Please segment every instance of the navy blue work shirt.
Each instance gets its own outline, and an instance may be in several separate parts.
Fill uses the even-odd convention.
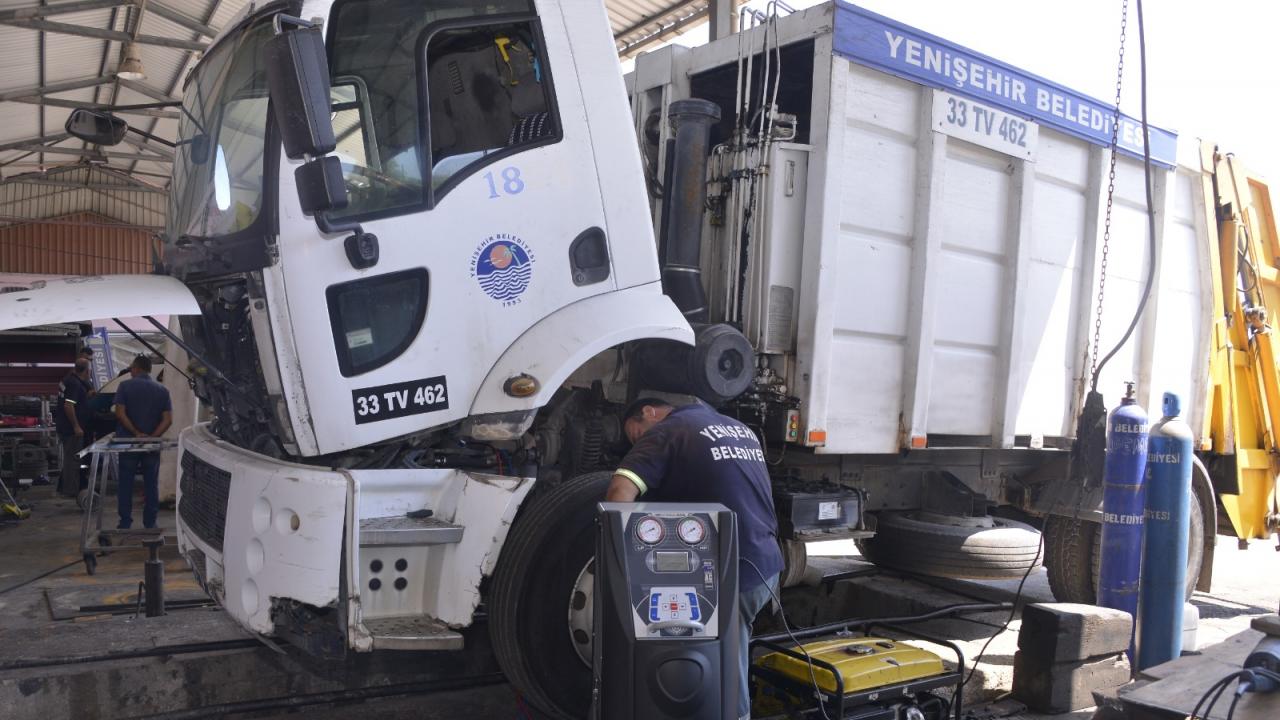
[[[84,427],[88,412],[88,388],[85,382],[74,373],[69,373],[61,382],[55,408],[52,413],[57,433],[63,436],[69,436],[74,434],[74,428],[66,413],[66,404],[70,403],[74,408],[80,426]]]
[[[154,432],[161,422],[164,412],[173,410],[168,389],[156,381],[148,374],[142,374],[124,381],[117,387],[114,398],[114,405],[123,406],[128,418],[139,431],[148,435]],[[132,433],[122,424],[117,423],[116,437],[132,437]]]
[[[755,434],[742,423],[718,413],[701,402],[675,409],[638,439],[616,472],[635,483],[645,501],[662,502],[712,502],[722,504],[737,514],[740,552],[739,587],[743,592],[760,586],[763,580],[781,572],[783,562],[777,538],[777,522],[764,453]],[[759,574],[744,561],[749,559],[760,570]]]

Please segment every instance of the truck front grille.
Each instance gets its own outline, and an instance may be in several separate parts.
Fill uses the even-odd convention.
[[[191,452],[184,452],[182,459],[182,477],[180,482],[181,496],[178,511],[183,523],[205,542],[221,551],[223,545],[227,503],[231,476],[229,472],[222,470],[199,458]]]

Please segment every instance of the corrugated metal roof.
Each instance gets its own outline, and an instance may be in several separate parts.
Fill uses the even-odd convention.
[[[35,0],[0,0],[0,66],[6,71],[0,79],[0,178],[82,163],[90,146],[62,135],[69,104],[143,104],[180,95],[182,80],[199,50],[193,43],[206,44],[212,39],[169,17],[189,18],[189,24],[217,27],[247,6],[249,0],[107,0],[64,0],[60,3]],[[124,53],[120,32],[142,39],[159,38],[138,44],[147,77],[128,87],[114,75]],[[118,170],[168,174],[167,163],[110,157],[103,164]],[[141,116],[127,116],[139,128],[147,131],[157,118]],[[172,122],[160,124],[155,134],[172,139],[175,128]],[[112,149],[127,153],[146,154],[131,145]],[[68,83],[82,85],[71,89],[57,89]]]
[[[54,169],[43,173],[25,175],[0,184],[0,227],[23,223],[38,222],[78,212],[90,211],[124,224],[148,231],[157,231],[163,227],[168,195],[159,187],[145,184],[121,172],[84,165]],[[0,273],[8,270],[0,266]]]
[[[675,33],[706,21],[711,0],[606,0],[615,41],[622,57],[629,57]]]
[[[77,140],[62,136],[69,103],[141,104],[181,95],[182,82],[198,54],[192,43],[207,43],[212,39],[190,25],[220,30],[250,3],[245,0],[0,0],[0,93],[0,181],[22,173],[81,163],[92,148]],[[619,53],[630,56],[666,37],[705,20],[710,0],[605,0]],[[123,52],[120,32],[154,39],[139,46],[147,77],[132,84],[114,77]],[[125,172],[168,173],[168,166],[161,162],[99,157],[94,160]],[[128,116],[134,126],[172,140],[177,124],[152,117]],[[137,153],[133,147],[113,149]]]

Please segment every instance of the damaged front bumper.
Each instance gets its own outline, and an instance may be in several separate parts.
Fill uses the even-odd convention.
[[[216,438],[206,425],[197,425],[181,434],[178,494],[178,535],[180,548],[207,591],[244,627],[261,635],[294,635],[301,609],[331,617],[346,647],[362,652],[381,648],[442,649],[461,647],[461,638],[452,631],[468,626],[479,603],[481,580],[492,572],[509,527],[534,480],[443,469],[337,470],[286,462],[253,453]],[[411,517],[429,509],[430,518]]]

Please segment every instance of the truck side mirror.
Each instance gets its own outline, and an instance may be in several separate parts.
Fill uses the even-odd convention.
[[[318,228],[324,233],[351,233],[343,242],[350,265],[357,269],[366,269],[378,264],[379,247],[376,235],[364,232],[359,223],[348,221],[331,222],[326,211],[345,208],[349,202],[339,158],[325,155],[337,148],[332,119],[331,81],[320,29],[311,22],[279,13],[274,20],[275,35],[264,48],[271,103],[282,138],[286,155],[291,159],[306,158],[306,162],[295,170],[295,180],[301,209],[312,216]],[[295,28],[290,30],[283,28],[287,24]]]
[[[85,108],[76,108],[70,113],[65,124],[65,131],[74,137],[95,145],[113,146],[120,143],[129,129],[126,121],[108,113]]]
[[[285,22],[302,25],[305,21],[277,15],[277,34],[266,44],[264,59],[267,65],[267,78],[275,117],[282,137],[286,155],[291,159],[323,155],[336,149],[336,139],[331,119],[330,76],[320,29],[307,24],[290,30],[282,30],[281,25]]]

